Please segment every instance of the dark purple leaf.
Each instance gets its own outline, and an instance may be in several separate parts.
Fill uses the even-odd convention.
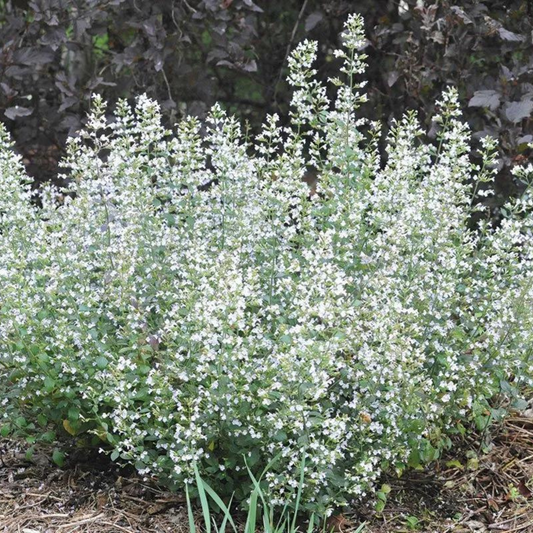
[[[57,28],[55,29],[50,29],[41,39],[41,43],[46,46],[50,46],[50,48],[54,51],[58,49],[58,47],[66,41],[66,32],[64,28]]]
[[[228,57],[228,53],[225,49],[221,48],[215,48],[208,53],[206,59],[208,63],[212,62],[214,60],[220,60],[225,59]]]
[[[251,0],[243,0],[243,3],[247,6],[250,11],[261,13],[263,12],[263,9],[258,6]]]
[[[494,90],[480,90],[475,92],[473,96],[468,103],[469,107],[482,107],[487,108],[493,111],[499,107],[500,103],[500,93]]]
[[[513,80],[515,77],[514,75],[508,67],[504,65],[502,65],[501,68],[502,74],[507,81]]]
[[[215,32],[220,35],[224,35],[226,32],[228,25],[226,21],[219,21],[217,22],[212,24],[210,28],[211,31]]]
[[[34,71],[31,67],[24,66],[10,65],[4,72],[5,76],[9,78],[19,79],[19,80],[23,79]]]
[[[473,24],[473,22],[467,15],[463,9],[457,6],[453,6],[449,9],[465,24]]]
[[[522,136],[517,139],[517,144],[519,145],[533,142],[533,135],[529,134]]]
[[[74,24],[75,32],[76,37],[78,38],[82,37],[91,26],[91,24],[89,20],[84,18],[80,18],[76,20]]]
[[[18,91],[15,90],[5,83],[1,81],[0,86],[4,93],[8,98],[12,98],[18,94]]]
[[[533,110],[533,100],[524,100],[522,101],[517,101],[508,103],[505,107],[504,112],[505,117],[510,121],[515,124],[530,116],[530,115]]]
[[[60,123],[60,126],[68,131],[68,135],[73,135],[79,130],[81,126],[81,122],[78,116],[72,115],[66,115]]]
[[[257,72],[257,64],[255,60],[251,59],[247,61],[242,65],[242,70],[246,72]]]
[[[30,66],[43,65],[52,61],[53,61],[55,55],[53,51],[45,48],[34,48],[26,47],[15,51],[13,55],[13,63],[16,63]]]
[[[159,346],[160,342],[158,338],[154,335],[150,335],[148,339],[149,344],[153,351],[158,351]]]
[[[392,71],[387,72],[386,76],[387,84],[390,88],[391,87],[396,83],[400,76],[399,72],[395,70],[390,70]]]
[[[440,44],[444,44],[445,43],[445,39],[444,34],[440,31],[435,31],[431,33],[431,40]]]
[[[87,87],[90,91],[94,91],[97,88],[102,86],[115,87],[117,84],[114,82],[110,82],[104,81],[103,77],[97,77],[93,79],[90,82]]]
[[[69,108],[78,103],[78,98],[77,98],[73,96],[70,96],[66,98],[58,109],[59,113]]]
[[[324,17],[323,13],[319,11],[315,11],[309,15],[306,19],[305,24],[305,31],[308,32],[312,31],[323,19]]]
[[[6,117],[12,120],[14,120],[18,117],[22,117],[31,115],[33,111],[33,109],[23,107],[19,106],[13,106],[15,107],[10,107],[6,109],[4,113]]]
[[[513,42],[520,42],[524,40],[524,36],[517,34],[506,29],[502,27],[498,28],[498,33],[501,39],[506,41]]]
[[[216,66],[221,66],[230,68],[234,69],[236,68],[235,64],[230,61],[226,60],[221,60],[216,63]]]

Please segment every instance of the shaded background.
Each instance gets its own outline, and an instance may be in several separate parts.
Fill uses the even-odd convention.
[[[101,93],[111,104],[121,97],[132,98],[143,91],[160,102],[168,125],[186,114],[203,117],[216,100],[248,122],[252,131],[257,130],[266,113],[286,114],[289,94],[285,78],[287,53],[303,38],[319,40],[318,76],[326,80],[339,67],[331,52],[340,45],[340,32],[349,13],[358,12],[364,15],[367,37],[369,103],[360,110],[361,115],[388,123],[408,108],[416,108],[430,131],[434,105],[445,85],[457,86],[475,137],[490,134],[500,138],[501,166],[497,180],[497,204],[518,189],[509,171],[516,162],[523,162],[531,155],[526,143],[532,141],[533,83],[532,2],[525,0],[465,1],[431,0],[99,0],[0,0],[0,119],[6,123],[30,174],[39,182],[56,178],[66,135],[73,134],[83,125],[92,92]]]

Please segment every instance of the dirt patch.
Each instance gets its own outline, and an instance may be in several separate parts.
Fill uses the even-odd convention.
[[[412,471],[399,478],[386,477],[383,481],[392,487],[385,509],[379,514],[371,503],[355,507],[352,512],[331,519],[329,526],[337,531],[349,531],[366,521],[365,533],[384,533],[417,531],[427,533],[481,533],[508,532],[533,533],[533,415],[529,414],[508,418],[492,436],[492,447],[489,453],[481,454],[480,436],[462,442],[444,458],[425,471]],[[50,450],[37,449],[30,461],[26,456],[24,448],[19,444],[5,440],[0,442],[0,533],[188,533],[187,512],[183,496],[166,491],[152,482],[147,482],[130,470],[118,467],[101,454],[72,454],[67,464],[61,469],[50,463]]]
[[[22,447],[12,442],[2,441],[0,445],[1,458],[0,471],[0,531],[7,533],[71,533],[94,532],[103,533],[128,532],[159,533],[170,531],[176,533],[188,531],[187,513],[182,496],[163,490],[153,483],[146,482],[130,470],[121,468],[109,462],[106,456],[96,454],[82,456],[76,453],[62,470],[49,462],[50,451],[44,449],[36,451],[29,462]]]

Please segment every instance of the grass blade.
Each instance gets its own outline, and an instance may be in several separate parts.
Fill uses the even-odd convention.
[[[250,496],[250,500],[248,513],[245,528],[245,533],[255,533],[257,518],[258,501],[258,497],[257,488],[254,488]]]
[[[263,509],[263,532],[266,533],[273,533],[273,531],[271,521],[269,518],[269,514],[267,511],[267,509]]]
[[[211,518],[210,514],[209,505],[204,487],[204,483],[200,476],[196,463],[194,461],[193,466],[196,480],[197,488],[199,496],[206,529],[206,533],[211,533]]]
[[[224,528],[220,529],[223,531],[227,522],[230,523],[235,533],[237,533],[237,529],[230,512],[231,504],[233,500],[233,495],[227,507],[223,501],[209,484],[203,480],[202,481],[205,492],[209,495],[222,511],[224,514]]]
[[[265,511],[267,507],[268,507],[261,488],[259,482],[251,471],[246,461],[246,458],[244,458],[245,465],[247,469],[250,478],[254,486],[254,491],[257,491],[257,495],[260,497],[263,504]],[[265,469],[261,475],[261,478],[267,470]]]
[[[188,516],[189,526],[189,533],[196,533],[195,523],[194,520],[194,516],[190,499],[188,484],[185,484],[185,488],[186,498]]]
[[[224,505],[225,509],[223,509],[225,515],[223,520],[221,524],[220,531],[221,533],[225,533],[226,529],[227,522],[229,521],[232,526],[235,533],[237,533],[237,530],[232,518],[229,510],[231,506],[233,500],[233,496],[232,496],[229,503],[227,507],[225,506]]]
[[[275,527],[275,531],[277,532],[282,531],[285,529],[285,524],[289,522],[288,521],[287,517],[288,513],[287,514],[289,503],[287,502],[284,506],[282,512],[280,513],[278,521]],[[271,519],[273,524],[274,521],[273,514],[272,512],[272,514]]]
[[[313,512],[309,520],[309,524],[307,529],[307,533],[313,533],[314,528],[315,514]]]

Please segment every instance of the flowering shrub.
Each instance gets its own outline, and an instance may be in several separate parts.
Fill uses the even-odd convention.
[[[161,126],[158,104],[140,96],[134,109],[120,101],[112,121],[105,120],[105,104],[96,96],[87,129],[68,143],[69,189],[44,188],[35,207],[19,157],[12,153],[5,131],[0,129],[0,278],[2,289],[0,314],[2,413],[3,433],[16,432],[51,441],[70,435],[110,450],[111,454],[177,487],[194,481],[193,464],[217,491],[246,497],[250,469],[257,475],[271,462],[261,483],[275,505],[292,501],[305,455],[303,497],[307,507],[322,510],[368,492],[383,469],[434,459],[452,434],[473,418],[483,421],[492,395],[513,390],[508,382],[532,381],[533,318],[530,311],[533,298],[532,198],[526,194],[506,207],[506,217],[496,229],[483,219],[474,230],[468,224],[491,178],[496,143],[486,137],[483,144],[485,166],[477,168],[468,161],[469,139],[453,89],[443,95],[438,117],[439,146],[424,144],[415,114],[410,113],[391,130],[386,163],[378,157],[379,125],[357,121],[353,112],[364,100],[362,85],[354,80],[364,69],[362,21],[356,16],[346,22],[343,79],[334,79],[338,97],[330,103],[324,88],[313,79],[314,42],[302,42],[290,57],[290,83],[295,87],[291,128],[278,127],[276,115],[268,118],[261,134],[253,140],[242,134],[237,121],[215,105],[202,138],[200,125],[193,117],[181,122],[174,136]],[[302,177],[310,165],[320,176],[316,194],[311,194]],[[516,171],[521,179],[529,179],[532,167]]]

